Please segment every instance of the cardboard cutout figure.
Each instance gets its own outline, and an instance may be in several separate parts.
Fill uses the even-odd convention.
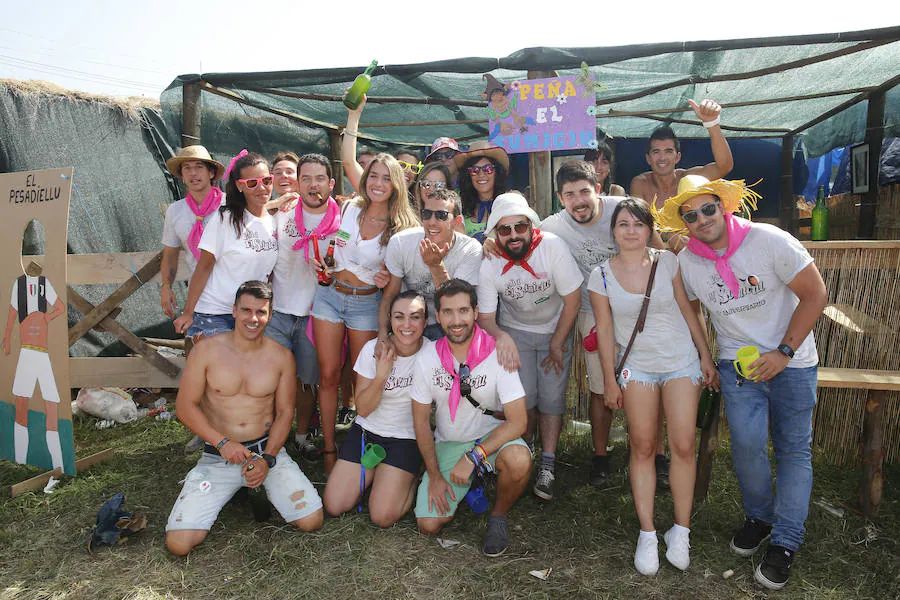
[[[66,315],[66,250],[68,209],[73,169],[69,168],[26,172],[0,175],[0,193],[4,199],[1,218],[10,232],[16,232],[0,240],[0,289],[9,291],[9,309],[3,338],[2,373],[0,412],[0,458],[46,468],[60,468],[67,474],[74,475],[74,443],[72,432],[69,380],[67,322]],[[39,222],[44,230],[46,255],[34,261],[40,263],[39,269],[32,266],[30,257],[22,257],[22,241],[26,227],[33,220]]]

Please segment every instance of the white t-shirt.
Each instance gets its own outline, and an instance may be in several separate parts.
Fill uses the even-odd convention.
[[[564,210],[547,217],[540,226],[542,231],[554,233],[564,241],[582,273],[583,278],[581,312],[591,314],[592,310],[587,285],[594,268],[618,252],[618,248],[610,230],[611,217],[616,205],[624,198],[603,196],[599,199],[602,210],[600,218],[592,224],[579,224]]]
[[[303,248],[293,251],[293,246],[300,238],[293,210],[288,212],[276,212],[275,219],[277,226],[278,248],[278,256],[273,272],[272,284],[273,290],[273,309],[279,312],[301,317],[309,314],[317,287],[317,274],[312,264],[305,261]],[[303,224],[306,235],[311,234],[324,218],[325,213],[311,214],[303,210]],[[318,241],[320,255],[324,258],[333,235]],[[315,257],[312,241],[308,240],[310,260]]]
[[[38,311],[39,283],[39,277],[26,276],[26,316]],[[45,285],[44,294],[47,304],[48,309],[57,302],[58,297],[49,279],[45,278]],[[19,279],[17,278],[13,282],[10,304],[13,309],[17,311],[19,308],[18,303],[19,295],[18,291]]]
[[[412,399],[422,404],[436,403],[435,422],[435,441],[469,442],[483,438],[503,422],[478,411],[465,397],[461,397],[454,421],[450,420],[449,395],[454,377],[441,366],[435,343],[417,353],[413,381]],[[485,360],[472,370],[469,381],[472,388],[471,397],[483,407],[490,410],[498,410],[502,405],[526,396],[516,371],[511,373],[499,366],[495,349]],[[454,359],[454,369],[458,371],[459,363]]]
[[[370,285],[374,285],[374,276],[380,270],[385,258],[387,246],[381,246],[381,233],[368,240],[363,240],[360,235],[358,221],[361,210],[358,204],[352,201],[347,201],[346,208],[343,212],[340,229],[335,235],[336,245],[335,254],[336,272],[346,270],[352,273],[362,281]]]
[[[788,285],[800,271],[813,262],[813,258],[797,239],[775,226],[752,222],[750,231],[738,249],[728,260],[740,286],[739,298],[735,299],[716,270],[713,261],[699,257],[685,248],[678,257],[687,294],[691,300],[699,299],[708,310],[717,333],[721,359],[734,360],[738,349],[746,345],[758,346],[760,353],[775,350],[782,340],[799,300]],[[798,368],[814,366],[819,362],[813,333],[811,332],[795,351],[795,355],[787,367]]]
[[[195,312],[207,314],[231,314],[237,289],[245,282],[251,280],[266,281],[276,262],[278,254],[278,245],[274,217],[265,212],[259,219],[245,210],[242,233],[239,238],[231,221],[231,211],[215,212],[217,216],[208,222],[198,247],[214,255],[216,261],[205,287],[195,307]]]
[[[689,328],[674,298],[673,279],[678,276],[678,260],[672,252],[650,249],[651,255],[659,254],[658,263],[644,328],[637,336],[627,359],[628,364],[631,368],[653,373],[666,373],[683,369],[700,358],[691,337]],[[615,342],[624,351],[633,332],[644,298],[644,288],[638,293],[627,292],[618,282],[608,259],[592,272],[587,290],[608,297],[612,313]]]
[[[415,439],[412,410],[411,395],[413,389],[414,369],[417,354],[406,357],[397,356],[390,374],[386,380],[379,404],[367,417],[357,416],[356,423],[366,430],[381,436],[403,439]],[[354,366],[354,371],[361,376],[371,380],[376,377],[377,363],[374,353],[377,340],[373,339],[366,343],[362,349]],[[424,337],[419,354],[435,344]]]
[[[479,278],[480,283],[477,288],[479,313],[496,313],[498,309],[498,293],[500,299],[498,321],[506,327],[529,332],[543,334],[553,334],[563,307],[562,297],[579,289],[583,281],[579,268],[564,242],[553,233],[543,233],[543,239],[526,261],[536,274],[537,278],[517,263],[504,274],[500,274],[507,263],[507,259],[490,256],[482,261]]]
[[[184,198],[171,204],[166,210],[162,240],[164,246],[182,249],[185,253],[185,261],[189,270],[189,276],[194,272],[197,262],[193,254],[187,247],[187,238],[196,220],[196,216],[191,210],[187,203],[194,201]],[[204,228],[208,226],[210,220],[218,211],[213,211],[203,219]],[[222,204],[226,195],[222,195]]]
[[[436,323],[434,304],[435,285],[431,272],[422,259],[419,250],[419,244],[425,236],[423,227],[416,227],[399,232],[392,236],[388,244],[385,263],[391,274],[403,280],[403,289],[414,289],[425,297],[428,308],[428,324]],[[454,231],[454,241],[452,247],[444,258],[443,263],[450,278],[462,279],[477,287],[482,253],[482,246],[477,240]]]

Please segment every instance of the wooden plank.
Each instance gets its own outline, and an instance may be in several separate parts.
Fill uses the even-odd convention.
[[[95,329],[103,330],[112,334],[127,346],[142,356],[152,365],[170,377],[178,377],[180,368],[158,353],[154,348],[111,318],[107,317],[96,325]],[[85,315],[89,313],[96,308],[76,292],[73,288],[68,287],[68,302]]]
[[[883,445],[882,424],[887,393],[880,391],[872,391],[869,395],[864,416],[862,435],[862,443],[863,475],[860,488],[859,502],[863,514],[870,517],[877,512],[881,502],[883,485],[883,463],[885,454]]]
[[[892,335],[897,332],[887,325],[882,323],[871,317],[867,314],[847,304],[828,304],[823,311],[824,316],[830,319],[839,325],[848,329],[856,333],[864,333],[876,335]]]
[[[818,249],[900,249],[900,240],[836,240],[834,241],[820,241],[816,242],[810,241],[805,241],[801,242],[803,246],[809,250]]]
[[[202,88],[198,81],[184,83],[182,93],[182,104],[183,124],[181,139],[181,143],[182,147],[200,144],[202,104],[201,94]]]
[[[69,330],[69,345],[73,344],[101,321],[108,316],[113,309],[126,299],[146,281],[159,272],[162,258],[161,250],[133,276],[124,283],[106,299],[71,328]]]
[[[131,253],[87,254],[67,254],[67,283],[71,285],[120,284],[130,279],[138,268],[153,259],[157,252],[135,252]],[[185,253],[180,251],[176,280],[188,281],[190,273],[187,264],[184,259]],[[41,255],[23,256],[23,264],[26,259],[31,259],[38,264],[42,264],[44,257]],[[158,272],[146,282],[161,283],[160,276]]]
[[[178,388],[181,375],[170,377],[149,364],[143,357],[137,356],[130,357],[73,357],[69,359],[70,373],[70,384],[73,388],[109,386],[109,387]],[[170,360],[183,371],[185,358],[177,357]]]
[[[818,367],[818,387],[864,389],[890,391],[900,391],[900,371]]]
[[[59,479],[64,476],[60,468],[49,471],[14,485],[10,489],[11,497],[14,498],[21,494],[35,489],[39,489],[44,487],[51,477]],[[107,449],[76,461],[75,465],[76,473],[87,469],[94,465],[107,460],[113,456],[113,449]]]

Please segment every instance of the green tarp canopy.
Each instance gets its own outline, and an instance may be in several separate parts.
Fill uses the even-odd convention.
[[[706,137],[686,100],[712,98],[725,107],[721,123],[729,138],[748,138],[800,136],[812,157],[865,139],[867,97],[886,91],[885,137],[900,136],[900,93],[895,86],[900,80],[900,26],[875,30],[772,38],[664,43],[592,48],[527,48],[500,59],[473,57],[417,64],[379,66],[374,76],[360,130],[361,143],[373,145],[428,145],[438,136],[449,136],[463,142],[487,137],[483,74],[489,73],[504,83],[529,78],[529,73],[555,71],[560,75],[578,74],[583,62],[605,89],[597,93],[598,127],[614,138],[645,138],[662,122],[670,123],[681,138]],[[309,151],[328,146],[328,131],[337,132],[348,116],[339,98],[363,67],[263,73],[213,73],[179,76],[161,95],[164,116],[173,131],[182,131],[182,87],[194,83],[202,89],[201,140],[213,140],[217,153],[232,154],[244,146],[271,153],[286,146]],[[322,63],[328,63],[327,52],[323,52]]]

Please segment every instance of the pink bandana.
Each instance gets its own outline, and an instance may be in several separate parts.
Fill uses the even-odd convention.
[[[200,251],[198,247],[204,230],[203,223],[204,219],[221,205],[223,193],[218,187],[212,187],[201,205],[197,207],[197,204],[189,194],[185,201],[195,216],[195,221],[190,231],[186,241],[188,249],[198,261],[200,257]]]
[[[461,399],[460,376],[458,371],[454,367],[454,358],[447,339],[445,336],[436,342],[436,348],[442,367],[449,373],[453,374],[453,381],[448,400],[451,422],[455,421],[456,412]],[[475,323],[472,339],[468,349],[465,363],[472,371],[494,350],[496,343],[494,339]]]
[[[730,214],[724,214],[727,229],[728,245],[725,253],[720,257],[708,244],[691,237],[687,245],[688,249],[696,255],[702,258],[715,261],[716,270],[730,290],[734,298],[738,298],[740,289],[738,281],[730,265],[728,260],[738,249],[750,231],[751,227],[750,221]]]
[[[309,246],[308,241],[312,238],[315,240],[322,239],[334,233],[339,229],[341,221],[340,216],[340,209],[335,200],[329,196],[327,210],[323,219],[312,233],[307,236],[303,218],[303,204],[302,200],[298,202],[294,212],[294,217],[298,233],[300,237],[291,248],[296,252],[303,246],[305,262],[309,263]]]

